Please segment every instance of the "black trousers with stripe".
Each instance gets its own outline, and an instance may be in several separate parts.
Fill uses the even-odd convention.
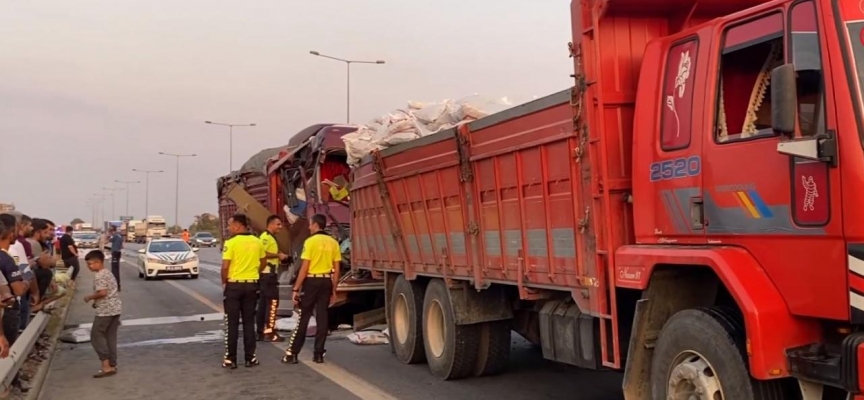
[[[313,278],[309,277],[303,283],[302,291],[300,295],[299,310],[296,310],[299,316],[299,321],[289,341],[288,352],[297,356],[304,345],[309,322],[314,310],[317,326],[314,351],[314,355],[323,355],[325,351],[325,344],[329,328],[328,309],[333,287],[331,278]]]
[[[226,326],[225,345],[226,349],[224,358],[233,362],[237,363],[237,345],[240,321],[242,316],[244,352],[245,360],[249,361],[255,358],[256,345],[255,328],[255,310],[257,301],[259,286],[258,282],[250,283],[236,283],[228,282],[224,292],[223,306],[225,311]]]
[[[260,288],[260,293],[257,312],[257,333],[260,335],[274,333],[279,301],[278,275],[274,273],[262,273],[259,280]]]

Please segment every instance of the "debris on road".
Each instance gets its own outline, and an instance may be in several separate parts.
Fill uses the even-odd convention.
[[[389,333],[387,329],[383,331],[373,330],[366,330],[349,334],[346,338],[352,343],[362,345],[378,345],[389,344]]]
[[[68,343],[85,343],[90,342],[91,333],[90,329],[84,328],[72,328],[74,329],[69,329],[61,333],[59,340]]]
[[[339,331],[346,330],[350,330],[354,328],[351,325],[347,324],[340,324],[339,326],[338,324],[337,330],[341,330]]]
[[[278,319],[275,325],[275,329],[278,331],[295,331],[298,321],[296,315],[291,317]],[[310,337],[315,335],[317,331],[317,325],[316,320],[314,316],[312,316],[309,323],[306,336]]]

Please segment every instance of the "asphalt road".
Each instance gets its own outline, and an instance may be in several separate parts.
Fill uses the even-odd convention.
[[[389,345],[360,346],[349,343],[343,333],[334,333],[328,340],[326,364],[311,364],[309,350],[303,352],[300,365],[283,365],[278,361],[285,345],[259,343],[257,353],[263,365],[253,369],[223,370],[220,366],[223,351],[221,293],[218,277],[219,248],[204,248],[198,253],[202,263],[202,274],[199,280],[178,279],[150,281],[139,279],[133,264],[123,263],[121,277],[124,312],[119,337],[119,374],[99,380],[91,377],[98,369],[99,363],[90,344],[60,344],[40,399],[49,400],[113,398],[124,399],[148,399],[155,398],[196,400],[240,398],[251,399],[403,399],[436,400],[443,398],[480,400],[505,398],[514,399],[616,400],[622,398],[620,391],[621,375],[617,373],[585,371],[543,360],[539,352],[514,335],[510,371],[500,376],[445,382],[431,376],[425,365],[402,365],[391,355]],[[67,320],[68,327],[92,323],[92,309],[81,300],[90,292],[92,274],[85,269],[79,278],[79,287]],[[129,245],[125,258],[132,262],[137,245]]]

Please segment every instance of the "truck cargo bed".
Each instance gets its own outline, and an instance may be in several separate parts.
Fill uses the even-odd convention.
[[[465,125],[386,149],[364,160],[355,172],[352,193],[352,263],[360,268],[404,272],[410,279],[417,275],[438,276],[470,280],[479,288],[491,282],[523,283],[527,287],[545,287],[574,288],[592,283],[581,279],[576,252],[577,233],[584,212],[577,210],[574,195],[577,191],[574,151],[576,145],[572,127],[571,90],[566,90]]]

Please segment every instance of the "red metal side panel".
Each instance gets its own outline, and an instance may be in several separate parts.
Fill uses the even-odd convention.
[[[404,270],[409,278],[419,274],[463,279],[490,280],[515,284],[523,277],[525,286],[556,287],[566,290],[580,286],[576,265],[575,237],[578,233],[578,217],[574,205],[572,110],[568,90],[536,102],[462,127],[461,143],[453,129],[383,152],[375,159],[355,169],[352,193],[352,264],[362,268]]]
[[[352,264],[368,268],[404,270],[411,276],[415,274],[440,275],[469,278],[473,272],[467,255],[468,229],[465,217],[465,198],[461,191],[460,170],[455,138],[452,130],[438,134],[436,142],[410,147],[397,153],[381,155],[380,164],[368,163],[355,170],[352,192]],[[402,234],[394,238],[394,230]],[[376,172],[376,168],[381,169],[381,176]]]
[[[481,243],[485,256],[484,273],[489,279],[515,281],[521,264],[528,284],[554,285],[564,287],[577,286],[575,238],[578,229],[574,209],[571,167],[574,159],[570,144],[572,133],[572,111],[568,101],[543,110],[471,132],[471,151],[479,206]]]

